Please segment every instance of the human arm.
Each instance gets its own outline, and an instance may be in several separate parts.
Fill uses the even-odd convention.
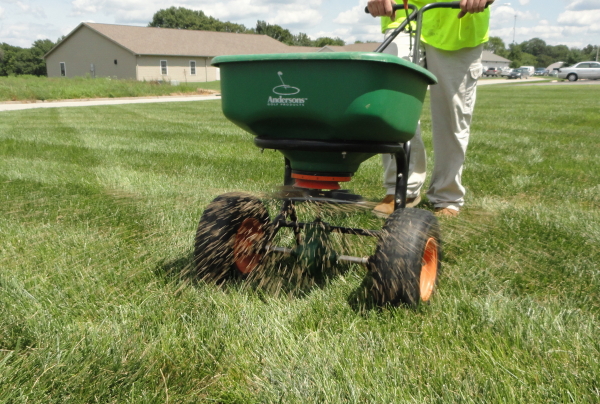
[[[458,18],[462,18],[468,13],[476,13],[483,12],[488,4],[492,4],[494,0],[460,0],[460,6],[461,10],[458,15]]]
[[[368,0],[368,4],[367,7],[370,13],[373,17],[382,16],[390,16],[395,21],[395,12],[392,7],[397,3],[393,0]]]

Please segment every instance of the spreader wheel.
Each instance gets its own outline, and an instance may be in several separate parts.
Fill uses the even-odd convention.
[[[195,243],[195,265],[199,276],[204,280],[220,282],[233,276],[246,276],[256,269],[263,261],[264,249],[271,233],[271,226],[268,213],[261,201],[254,196],[242,193],[228,193],[219,196],[208,205],[203,214],[198,226]]]
[[[377,304],[382,305],[388,304],[397,305],[403,303],[415,307],[423,301],[429,301],[434,291],[440,271],[441,257],[442,253],[438,221],[431,212],[420,209],[398,209],[389,216],[383,228],[381,237],[376,250],[370,262],[372,282],[371,294]]]

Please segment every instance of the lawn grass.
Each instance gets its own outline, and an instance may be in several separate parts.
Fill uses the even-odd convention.
[[[278,152],[256,150],[250,136],[221,117],[219,101],[47,109],[0,113],[0,402],[229,403],[480,403],[595,403],[600,401],[600,267],[600,161],[600,121],[596,86],[486,86],[479,89],[473,132],[463,179],[468,190],[467,207],[458,219],[441,220],[446,255],[439,291],[431,303],[414,310],[403,308],[367,311],[356,299],[365,271],[353,266],[319,284],[273,291],[234,283],[222,289],[194,281],[187,275],[196,225],[205,206],[217,195],[231,191],[260,193],[274,189],[282,180],[283,161]],[[364,163],[349,187],[373,202],[382,196],[380,161],[378,156]],[[343,224],[375,228],[383,223],[366,212],[333,212],[329,215]],[[425,142],[430,147],[430,120],[425,110],[422,120]],[[360,241],[339,242],[362,253],[372,247]]]
[[[32,76],[12,76],[10,77],[0,77],[0,101],[23,101],[98,98],[134,97],[145,96],[153,96],[178,94],[196,94],[203,89],[220,90],[220,81],[204,83],[181,83],[175,87],[169,83],[145,82],[134,80],[124,80],[105,78],[76,77],[72,78],[52,78]]]

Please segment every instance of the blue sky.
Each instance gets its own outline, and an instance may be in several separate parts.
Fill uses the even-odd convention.
[[[294,33],[304,32],[313,38],[321,36],[339,37],[350,43],[359,40],[381,40],[378,20],[364,14],[363,10],[368,0],[177,0],[0,0],[0,42],[28,48],[34,40],[47,38],[55,40],[62,35],[66,35],[82,21],[91,22],[146,26],[158,9],[179,6],[198,10],[224,21],[231,21],[253,27],[258,19],[277,24],[289,29]],[[543,39],[549,44],[564,44],[570,46],[582,47],[588,44],[600,45],[600,0],[497,0],[492,7],[491,35],[500,36],[507,44],[513,41],[519,42],[536,37]]]

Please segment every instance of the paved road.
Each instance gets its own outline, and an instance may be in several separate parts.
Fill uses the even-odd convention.
[[[543,78],[535,77],[531,77],[528,79],[518,79],[511,80],[513,79],[500,78],[484,79],[480,79],[478,83],[478,86],[484,85],[499,84],[509,84],[525,82],[529,81],[533,82],[537,81],[541,81],[546,80]]]
[[[107,99],[66,100],[62,101],[37,102],[33,103],[11,102],[0,102],[0,111],[9,111],[42,108],[74,107],[83,106],[112,105],[124,104],[170,102],[179,102],[217,100],[221,99],[220,95],[193,95],[189,96],[171,96],[149,97],[135,97],[129,98]],[[555,81],[549,82],[544,82],[544,78],[533,77],[525,80],[490,79],[480,80],[478,85],[522,83],[521,85],[558,85],[562,86],[577,85],[600,85],[600,80],[579,80],[575,82],[570,82],[566,81],[560,82]],[[538,83],[535,81],[543,81]]]
[[[492,84],[508,84],[519,83],[522,85],[534,85],[538,86],[549,85],[558,85],[562,86],[575,85],[600,85],[600,80],[579,80],[575,82],[552,80],[554,81],[543,81],[548,79],[547,78],[533,77],[528,78],[530,79],[509,80],[504,78],[479,80],[478,86]]]
[[[217,100],[222,98],[219,96],[211,95],[193,95],[189,96],[172,96],[150,97],[138,97],[111,99],[96,99],[55,101],[28,103],[14,102],[0,103],[0,111],[9,111],[42,108],[75,107],[84,106],[110,105],[142,103],[173,102],[183,102],[194,101]]]

